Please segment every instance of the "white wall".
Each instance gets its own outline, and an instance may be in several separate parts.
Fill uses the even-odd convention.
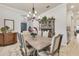
[[[77,30],[79,30],[79,15],[76,15],[76,20],[75,18],[76,24],[75,25]]]
[[[79,25],[79,15],[76,15],[76,20],[75,18],[76,22],[76,26]]]
[[[79,26],[79,19],[77,19],[76,22],[76,26]],[[79,31],[79,28],[78,29]]]
[[[73,12],[72,11],[68,11],[67,14],[67,26],[71,26],[71,22],[72,18],[71,17],[73,16]]]
[[[20,23],[25,19],[21,16],[25,14],[25,12],[20,10],[9,7],[8,7],[4,5],[1,5],[0,3],[0,27],[4,26],[4,19],[10,19],[15,21],[14,26],[15,26],[15,30],[13,31],[17,31],[20,32],[21,28],[20,27]]]
[[[37,25],[38,23],[38,21],[34,21],[33,24],[31,21],[27,21],[27,18],[26,18],[21,15],[26,15],[26,12],[25,12],[21,10],[15,9],[4,5],[0,4],[0,27],[4,26],[4,19],[10,19],[15,21],[14,27],[15,25],[15,30],[13,31],[20,32],[21,30],[21,28],[20,23],[23,22],[27,22],[27,28],[31,25],[35,27],[36,26],[39,30],[39,25]],[[30,22],[31,22],[31,23],[30,24]]]
[[[67,36],[66,27],[67,23],[66,25],[67,13],[67,11],[66,4],[62,4],[58,6],[40,15],[40,17],[47,16],[48,17],[52,17],[52,15],[55,19],[55,31],[60,33],[63,34],[63,39],[62,42],[63,40],[62,44],[65,45],[67,41]]]
[[[40,15],[40,17],[47,16],[48,17],[52,17],[52,16],[56,19],[55,22],[55,31],[58,32],[62,33],[63,35],[63,44],[66,44],[67,40],[66,26],[67,25],[66,22],[66,16],[67,16],[66,12],[67,14],[66,9],[66,4],[62,4],[58,6],[50,10],[49,10],[46,12]],[[25,14],[25,12],[23,12],[23,11],[12,8],[2,5],[0,5],[0,27],[3,26],[4,23],[2,22],[4,22],[3,19],[10,19],[15,20],[15,31],[19,31],[20,33],[20,23],[24,21],[25,23],[25,19],[21,16]]]

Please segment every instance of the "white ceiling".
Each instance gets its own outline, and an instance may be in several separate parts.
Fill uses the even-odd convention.
[[[39,14],[40,14],[46,11],[59,5],[60,4],[62,3],[34,3],[34,5],[35,9],[38,13]],[[28,12],[32,10],[33,4],[33,3],[1,3],[4,5],[14,8],[22,10]],[[51,7],[47,8],[45,8],[49,5]]]
[[[38,15],[46,11],[48,11],[48,10],[53,8],[61,4],[62,3],[34,3],[34,5],[35,9],[38,13]],[[27,13],[32,10],[33,4],[33,3],[1,3],[4,5],[14,8],[22,10],[26,12]],[[79,12],[79,3],[68,3],[67,6],[68,11],[71,11],[69,10],[73,11],[74,14],[79,14],[76,12]],[[51,7],[47,8],[45,8],[49,5]],[[72,4],[74,7],[75,8],[71,8]]]
[[[68,11],[71,11],[75,14],[79,14],[79,3],[68,3],[67,8],[68,6]],[[73,8],[70,7],[73,6]]]

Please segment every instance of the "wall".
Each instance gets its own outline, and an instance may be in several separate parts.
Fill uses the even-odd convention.
[[[71,17],[73,16],[73,12],[71,11],[67,11],[67,26],[71,26],[71,22],[72,18]]]
[[[76,19],[76,30],[79,30],[79,19]]]
[[[79,15],[76,15],[75,18],[75,25],[76,29],[74,30],[79,30]]]
[[[48,17],[52,17],[52,15],[55,19],[55,31],[60,33],[63,34],[63,39],[62,42],[63,40],[62,45],[66,45],[67,41],[67,36],[66,27],[67,23],[66,25],[66,18],[67,20],[66,16],[67,18],[67,13],[66,4],[62,4],[58,6],[40,15],[40,17],[47,16]]]
[[[67,37],[66,28],[67,23],[66,25],[66,19],[67,15],[66,12],[67,14],[66,9],[66,4],[62,4],[52,9],[47,11],[47,12],[41,14],[40,17],[47,16],[48,17],[52,17],[52,16],[56,19],[55,22],[55,31],[63,34],[63,43],[61,44],[65,45],[67,41]],[[21,32],[20,31],[20,23],[22,22],[26,22],[26,20],[21,16],[25,14],[25,12],[23,11],[12,8],[2,5],[0,5],[0,27],[4,25],[3,21],[4,23],[3,19],[6,19],[4,18],[9,19],[15,20],[15,31]],[[36,24],[35,23],[35,25],[36,25]],[[38,25],[39,25],[39,24],[38,23]]]
[[[15,30],[13,31],[20,32],[21,30],[20,23],[22,22],[26,23],[24,22],[27,22],[27,30],[30,25],[35,26],[39,29],[39,25],[37,25],[38,23],[38,21],[34,21],[32,25],[32,22],[31,21],[27,21],[27,18],[26,18],[21,15],[26,15],[26,12],[25,12],[21,10],[15,9],[4,5],[0,4],[0,27],[4,26],[4,19],[10,19],[15,21],[14,27],[15,25]]]
[[[76,15],[76,20],[75,18],[76,22],[76,26],[79,25],[79,15]]]
[[[0,27],[4,26],[4,19],[10,19],[15,21],[14,26],[15,26],[15,30],[13,31],[18,31],[19,33],[21,29],[20,28],[20,24],[23,20],[24,22],[24,18],[21,16],[25,14],[25,12],[20,10],[9,7],[8,7],[4,5],[0,4]]]

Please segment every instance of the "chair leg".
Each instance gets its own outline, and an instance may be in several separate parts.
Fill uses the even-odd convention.
[[[33,52],[33,56],[35,56],[35,49]]]
[[[22,49],[20,49],[22,56],[24,56],[24,51],[23,53]]]
[[[59,53],[60,53],[58,50],[58,55],[59,57]]]
[[[34,49],[33,54],[33,56],[37,56],[37,51],[38,50]]]
[[[25,56],[27,56],[27,50],[25,48]]]
[[[37,50],[35,50],[34,53],[35,56],[37,56]]]
[[[30,54],[30,56],[34,56],[34,52],[33,50]]]

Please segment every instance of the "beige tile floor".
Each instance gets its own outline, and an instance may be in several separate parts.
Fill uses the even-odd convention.
[[[69,44],[65,47],[61,47],[60,51],[60,55],[63,56],[79,56],[79,33],[76,38],[73,39],[73,37]]]
[[[16,44],[3,47],[0,47],[0,56],[21,56],[21,52],[20,52],[18,43],[16,43]]]
[[[76,38],[73,39],[72,37],[72,39],[68,45],[64,47],[61,47],[60,52],[60,56],[79,56],[79,33]],[[0,47],[0,56],[21,56],[21,52],[20,52],[18,43],[16,43],[16,44],[4,47]]]

